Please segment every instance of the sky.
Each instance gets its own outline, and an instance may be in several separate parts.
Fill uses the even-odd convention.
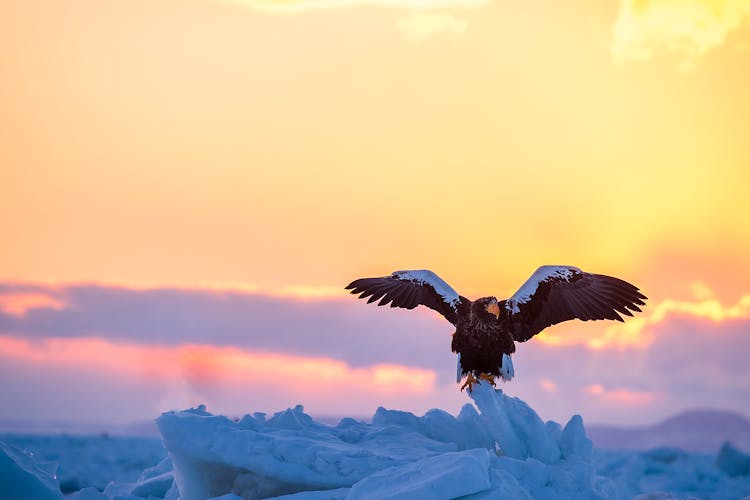
[[[516,349],[516,378],[502,389],[529,402],[542,417],[565,421],[576,412],[593,423],[649,424],[689,408],[720,408],[750,415],[750,258],[749,136],[750,0],[575,0],[571,2],[464,0],[32,0],[0,4],[0,419],[128,422],[153,418],[162,411],[204,403],[215,413],[275,412],[300,403],[315,415],[371,415],[378,406],[421,412],[437,406],[455,412],[469,400],[455,385],[455,356],[450,351],[451,325],[428,308],[408,311],[368,306],[342,290],[353,279],[405,269],[431,269],[468,298],[510,296],[540,264],[565,264],[634,282],[650,300],[642,313],[623,324],[570,322],[553,327]]]

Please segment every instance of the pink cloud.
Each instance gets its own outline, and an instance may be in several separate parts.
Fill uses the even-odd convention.
[[[103,374],[116,380],[115,386],[125,380],[151,385],[161,391],[155,412],[203,403],[235,412],[248,411],[246,405],[253,402],[266,409],[265,402],[282,396],[287,406],[299,401],[313,402],[313,407],[323,412],[337,401],[343,402],[336,410],[359,408],[362,413],[368,413],[381,401],[405,402],[412,398],[424,397],[436,392],[436,373],[430,370],[392,364],[381,364],[365,367],[353,367],[342,361],[320,357],[308,357],[205,345],[159,346],[119,342],[88,338],[51,338],[33,341],[0,335],[0,363],[25,366],[35,372],[61,377],[76,373],[96,378]],[[70,394],[79,389],[70,387]]]
[[[59,310],[65,309],[66,305],[64,301],[58,298],[48,294],[39,292],[28,291],[24,292],[10,292],[0,293],[0,309],[3,313],[15,316],[24,316],[29,310],[44,308]]]
[[[584,393],[606,403],[624,406],[634,407],[641,407],[649,405],[656,399],[656,395],[652,392],[648,391],[637,391],[625,388],[611,389],[606,389],[602,384],[592,384],[583,389]]]
[[[544,378],[539,381],[539,386],[542,390],[546,392],[553,393],[557,391],[558,387],[556,383],[551,380]]]

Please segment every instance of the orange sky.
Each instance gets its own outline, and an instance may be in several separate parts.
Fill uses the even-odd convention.
[[[648,276],[667,259],[698,264],[694,278],[721,280],[732,264],[735,276],[748,277],[750,243],[747,157],[750,96],[740,75],[748,73],[747,30],[729,32],[724,43],[695,58],[695,68],[687,72],[674,68],[676,57],[662,56],[657,41],[650,62],[620,61],[618,5],[507,7],[492,2],[472,8],[436,10],[468,21],[463,33],[440,33],[418,42],[400,34],[396,22],[409,12],[394,8],[319,9],[298,14],[269,14],[216,2],[13,2],[2,5],[2,95],[0,230],[7,240],[0,259],[0,277],[7,280],[82,281],[173,284],[250,283],[265,289],[293,285],[340,285],[358,273],[416,266],[437,269],[462,289],[509,291],[541,262],[564,262],[630,276],[652,289],[659,284]]]
[[[750,277],[750,196],[750,96],[745,75],[750,74],[750,1],[583,0],[562,4],[534,0],[521,6],[496,1],[280,0],[36,0],[0,3],[0,283],[102,283],[133,288],[166,287],[254,290],[262,294],[332,295],[353,278],[407,268],[432,268],[464,295],[511,294],[539,264],[569,264],[630,280],[645,290],[653,306],[715,300],[719,308],[745,307]],[[597,337],[614,346],[624,336],[597,328]],[[651,317],[629,331],[646,331]],[[603,394],[593,381],[589,395]]]

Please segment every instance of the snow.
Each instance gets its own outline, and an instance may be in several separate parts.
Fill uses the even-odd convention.
[[[506,302],[506,308],[514,314],[520,312],[518,305],[528,302],[537,290],[539,284],[552,278],[559,278],[568,281],[574,274],[581,273],[581,270],[576,267],[570,266],[560,266],[548,265],[539,267],[523,285]]]
[[[98,464],[88,474],[81,465],[76,469],[78,485],[98,485],[81,488],[68,497],[72,500],[204,499],[239,500],[270,498],[289,500],[418,499],[462,498],[471,500],[585,498],[740,498],[750,495],[750,455],[728,444],[717,454],[690,453],[676,448],[657,448],[645,451],[594,449],[581,417],[575,414],[565,425],[543,420],[525,401],[478,382],[470,396],[474,404],[466,404],[456,416],[435,408],[420,417],[408,412],[378,408],[370,424],[345,417],[336,425],[325,425],[308,416],[300,405],[268,417],[258,413],[235,419],[213,414],[202,407],[162,414],[157,420],[163,443],[151,441],[162,453],[155,458],[143,443],[133,438],[132,447],[115,446],[123,456],[114,462],[124,468],[144,463],[137,476],[117,472],[105,486],[90,478],[102,474]],[[56,452],[63,461],[85,456],[96,464],[96,453],[87,450],[110,446],[101,436],[79,437],[73,442],[69,436],[39,441],[7,435],[0,436],[0,481],[3,498],[63,499],[53,465],[40,463],[40,457],[53,455],[54,443],[63,448],[74,447],[77,454]],[[35,455],[11,445],[7,441],[51,448]]]
[[[420,284],[428,284],[442,297],[445,302],[449,304],[455,309],[460,299],[458,293],[449,285],[433,272],[428,270],[403,270],[392,273],[392,275],[400,279]]]

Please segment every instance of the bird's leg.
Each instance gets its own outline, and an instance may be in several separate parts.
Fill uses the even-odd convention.
[[[472,386],[473,384],[478,382],[477,378],[474,376],[472,372],[469,372],[466,379],[465,383],[460,387],[461,391],[462,391],[466,388],[469,393],[473,392],[472,391]]]
[[[488,381],[491,386],[495,387],[496,385],[495,380],[495,376],[486,373],[482,373],[478,376],[479,380],[484,380]]]

